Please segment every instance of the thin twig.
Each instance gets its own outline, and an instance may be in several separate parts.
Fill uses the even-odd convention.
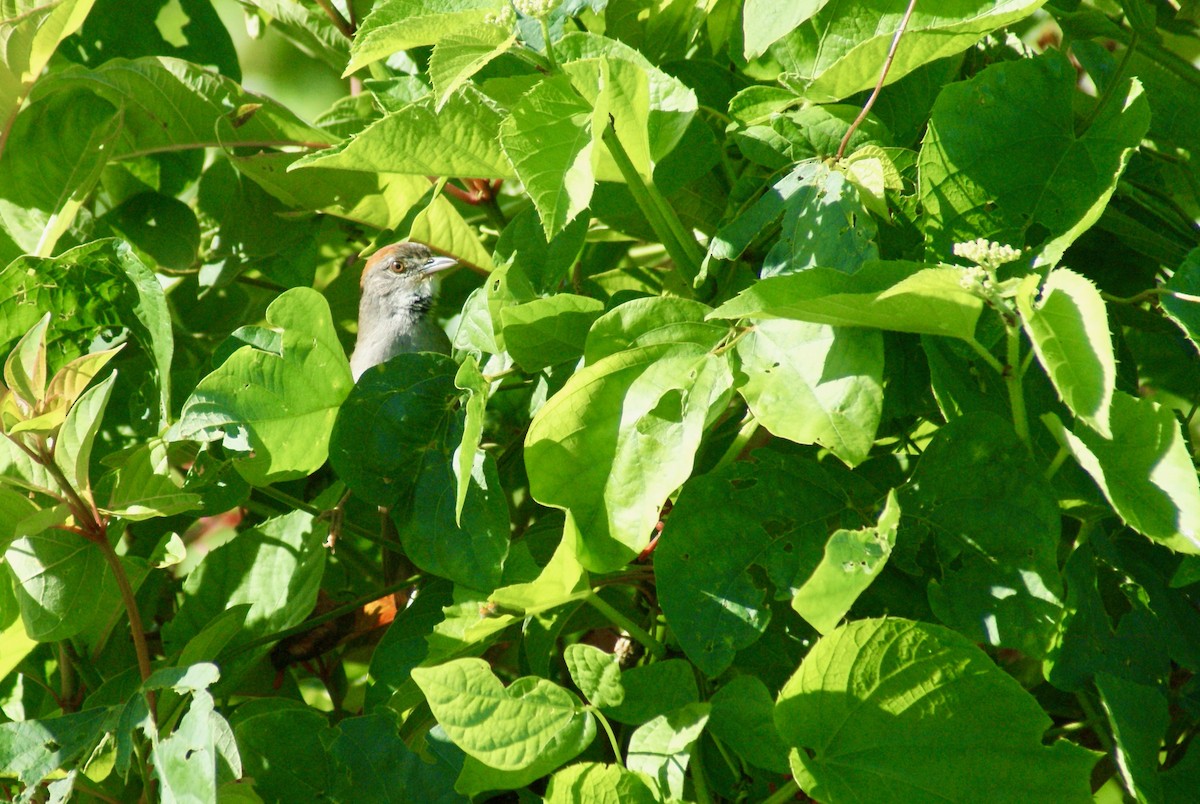
[[[878,81],[862,110],[847,131],[840,144],[836,154],[836,159],[841,160],[853,134],[865,119],[876,100],[883,86],[895,56],[900,41],[915,8],[916,0],[910,0],[898,29],[893,38]]]
[[[321,7],[337,29],[345,36],[352,40],[355,34],[355,26],[342,15],[332,4],[329,0],[316,0],[317,5]]]

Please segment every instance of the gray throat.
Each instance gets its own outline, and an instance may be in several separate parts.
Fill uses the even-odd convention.
[[[427,284],[420,289],[396,288],[382,294],[365,291],[360,303],[358,336],[355,348],[350,360],[351,373],[356,381],[368,369],[402,353],[426,351],[450,354],[451,344],[445,333],[428,314],[433,302],[433,288]]]

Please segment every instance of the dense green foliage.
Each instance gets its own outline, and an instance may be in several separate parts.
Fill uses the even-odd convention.
[[[311,124],[277,101],[245,91],[234,41],[208,0],[9,0],[1,4],[0,359],[0,793],[6,800],[187,801],[690,801],[955,802],[1193,801],[1200,786],[1200,483],[1200,165],[1200,6],[1159,0],[971,0],[843,2],[784,0],[241,0],[250,31],[272,27],[305,56],[345,72],[345,96]],[[465,266],[445,279],[436,313],[455,343],[454,355],[404,354],[351,381],[360,255],[403,238],[421,241]],[[310,626],[341,629],[309,651]]]

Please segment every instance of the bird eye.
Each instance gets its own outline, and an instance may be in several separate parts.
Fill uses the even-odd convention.
[[[407,267],[405,263],[401,261],[394,261],[389,264],[389,270],[397,274],[405,274]]]

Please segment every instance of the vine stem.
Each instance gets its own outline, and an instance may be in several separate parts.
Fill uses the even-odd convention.
[[[585,602],[593,607],[610,621],[624,630],[634,639],[640,643],[658,659],[664,658],[666,654],[665,646],[634,622],[601,598],[593,591],[584,598]]]
[[[615,129],[615,122],[610,114],[609,123],[602,135],[602,140],[620,171],[635,202],[646,217],[648,222],[689,284],[694,282],[700,274],[703,254],[694,236],[689,233],[674,210],[667,202],[653,182],[639,172],[621,143]]]
[[[836,159],[841,160],[853,134],[865,119],[882,89],[898,48],[899,43],[913,13],[917,0],[910,0],[899,27],[894,35],[878,81],[859,114],[848,129],[842,140],[836,153]]]
[[[151,664],[143,624],[132,587],[119,557],[106,538],[97,544],[116,579],[121,598],[126,609],[135,649],[140,674],[143,682],[147,680],[151,673]],[[152,714],[154,711],[153,692],[146,692],[151,704]]]
[[[609,739],[614,755],[616,762],[623,768],[626,766],[621,752],[619,743],[611,726],[608,720],[600,711],[596,706],[587,706],[586,709],[591,712],[600,722]]]
[[[1020,330],[1016,327],[1009,327],[1007,333],[1007,364],[1004,368],[1003,375],[1008,389],[1014,428],[1020,439],[1028,446],[1030,442],[1030,435],[1024,397],[1020,367]]]
[[[551,72],[558,72],[558,65],[553,50],[551,42],[551,33],[547,16],[542,16],[539,20],[544,40],[547,61]]]
[[[799,784],[793,779],[789,779],[786,783],[779,787],[771,796],[764,800],[762,804],[783,804],[792,800],[796,794],[800,792]]]
[[[1005,373],[1004,366],[980,343],[972,338],[965,341],[990,367],[1003,377]]]

